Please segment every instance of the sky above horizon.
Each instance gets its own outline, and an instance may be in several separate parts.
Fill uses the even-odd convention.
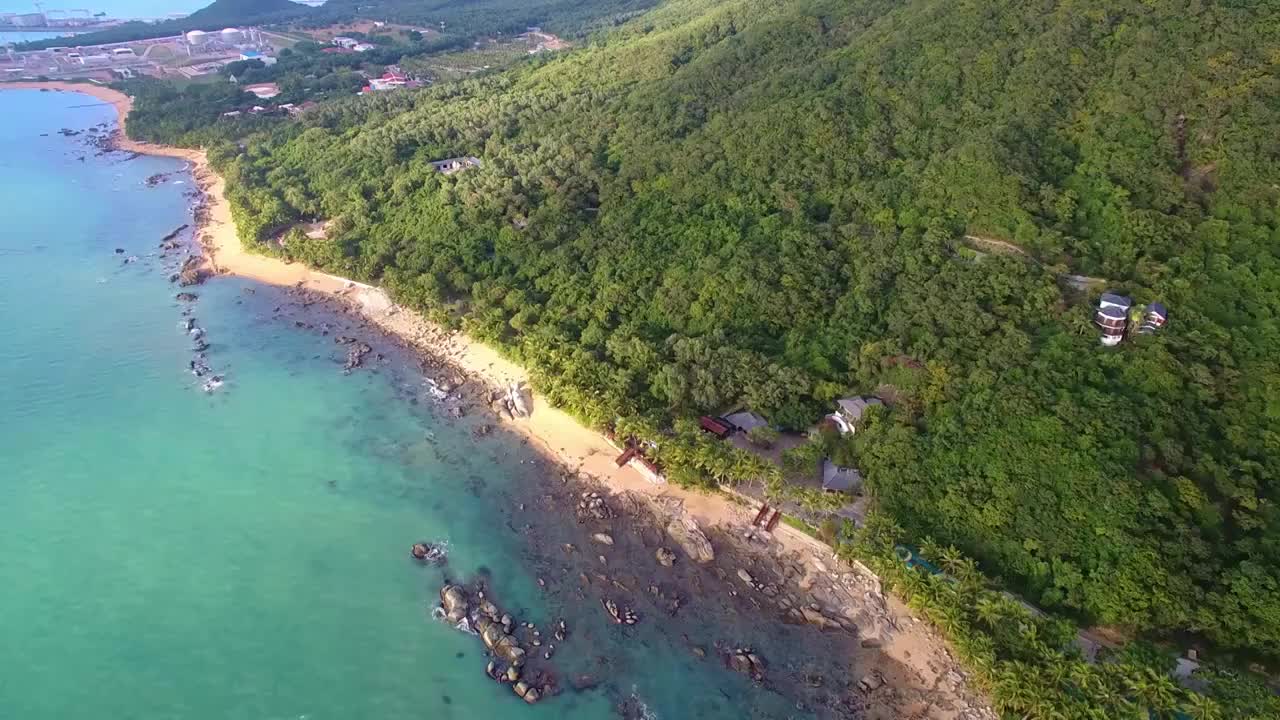
[[[61,9],[85,8],[95,12],[105,12],[109,17],[124,18],[146,18],[161,17],[173,13],[189,13],[208,5],[213,0],[46,0],[42,0],[45,11]],[[0,0],[0,12],[37,12],[36,6],[29,0]]]

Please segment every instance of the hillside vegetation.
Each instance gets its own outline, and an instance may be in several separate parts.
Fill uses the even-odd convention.
[[[542,26],[547,31],[576,36],[584,34],[592,30],[614,25],[639,14],[656,4],[657,0],[504,0],[328,0],[309,21],[313,24],[343,21],[358,17],[371,18],[384,21],[435,27],[443,23],[445,32],[467,36],[479,34],[524,32],[527,26]]]
[[[263,242],[259,248],[388,285],[400,299],[506,348],[535,370],[541,389],[598,426],[622,416],[657,425],[741,402],[785,427],[805,428],[848,391],[893,393],[892,410],[859,434],[853,451],[880,506],[908,536],[953,544],[1036,603],[1151,637],[1196,638],[1244,658],[1280,659],[1280,263],[1280,80],[1280,7],[1270,3],[1112,0],[795,0],[673,0],[566,58],[532,61],[515,72],[404,94],[344,101],[217,153],[243,237],[265,242],[299,219],[333,219],[332,241],[290,236],[286,249]],[[1142,303],[1161,299],[1172,311],[1167,330],[1104,350],[1090,324],[1091,301],[1059,286],[1057,272],[1101,275]],[[957,240],[967,232],[1014,241],[1040,261],[965,253]],[[483,158],[483,167],[443,177],[427,161],[465,154]],[[675,469],[686,482],[736,479],[693,458]]]

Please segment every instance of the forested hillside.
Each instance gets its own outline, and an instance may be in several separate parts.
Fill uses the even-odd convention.
[[[637,15],[656,4],[655,0],[328,0],[308,22],[312,24],[346,20],[356,17],[374,18],[386,21],[431,26],[444,23],[446,32],[465,35],[524,32],[528,25],[542,26],[548,31],[574,36],[619,23]]]
[[[586,49],[506,74],[417,92],[344,101],[309,113],[305,120],[216,150],[242,233],[271,251],[388,285],[397,296],[507,348],[530,365],[551,397],[598,425],[624,415],[660,424],[740,402],[782,425],[808,427],[843,393],[881,391],[894,400],[890,413],[857,436],[856,457],[881,507],[909,534],[957,545],[1034,602],[1137,633],[1197,638],[1246,657],[1280,658],[1280,263],[1280,81],[1280,5],[1249,1],[1026,0],[671,0]],[[1163,300],[1172,315],[1166,330],[1105,350],[1090,324],[1094,297],[1059,284],[1063,271],[1099,276],[1140,302]],[[1007,239],[1037,259],[967,253],[959,241],[966,233]],[[330,241],[290,234],[285,250],[266,242],[298,220],[334,220]],[[426,162],[459,154],[481,157],[484,167],[440,176]]]

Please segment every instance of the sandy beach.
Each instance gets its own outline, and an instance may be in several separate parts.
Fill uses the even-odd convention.
[[[528,373],[490,347],[432,323],[414,311],[395,305],[383,290],[273,258],[247,253],[237,235],[222,179],[209,165],[204,152],[128,140],[122,130],[132,104],[130,97],[109,88],[89,84],[54,82],[0,83],[0,89],[39,89],[86,94],[114,106],[119,114],[121,130],[114,146],[125,151],[180,158],[191,163],[193,176],[205,195],[205,210],[195,233],[214,272],[234,274],[272,285],[301,288],[351,303],[370,321],[425,354],[443,360],[466,375],[492,387],[503,388],[528,381]],[[516,432],[566,466],[603,482],[613,493],[636,492],[667,506],[679,505],[704,527],[714,527],[741,536],[748,528],[757,508],[726,495],[693,492],[669,485],[653,485],[630,467],[619,467],[613,462],[619,451],[600,434],[582,425],[568,414],[545,403],[535,393],[530,417],[503,419],[503,425]],[[881,650],[915,673],[927,686],[955,668],[942,640],[923,623],[914,621],[909,610],[890,596],[885,609],[895,629]],[[784,524],[773,533],[774,553],[839,582],[841,578],[868,574],[834,559],[831,548]],[[929,712],[927,717],[950,718],[960,716],[949,712]],[[867,581],[879,585],[873,575]]]
[[[216,273],[230,273],[273,285],[301,287],[311,291],[340,296],[359,305],[369,320],[426,352],[449,361],[464,372],[501,387],[528,380],[528,372],[489,347],[443,329],[414,312],[394,305],[381,290],[293,263],[247,252],[237,236],[222,178],[209,167],[205,152],[129,140],[124,134],[125,121],[133,103],[129,97],[113,89],[85,83],[47,82],[21,82],[1,84],[0,89],[39,89],[83,93],[113,105],[119,114],[121,130],[115,146],[124,151],[181,158],[192,163],[193,176],[206,197],[206,214],[196,232]],[[583,426],[569,415],[533,397],[536,410],[530,417],[508,420],[508,425],[534,441],[566,465],[608,482],[612,488],[678,497],[700,523],[745,525],[747,511],[724,498],[649,483],[630,467],[617,467],[613,461],[619,451],[598,433]],[[788,528],[781,535],[807,545],[811,538]]]

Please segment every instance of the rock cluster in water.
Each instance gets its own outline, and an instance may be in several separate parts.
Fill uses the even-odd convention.
[[[470,590],[462,585],[447,583],[440,589],[440,604],[438,612],[449,622],[460,628],[472,631],[479,636],[487,649],[489,659],[485,671],[490,678],[501,684],[509,684],[515,694],[531,705],[560,692],[554,676],[549,670],[534,667],[532,663],[538,659],[536,648],[542,648],[544,643],[541,631],[531,623],[521,624],[486,597],[483,589]],[[566,622],[562,619],[557,622],[552,636],[555,642],[564,642],[568,632]],[[541,659],[548,660],[554,655],[556,645],[549,641],[541,652]]]
[[[349,374],[354,370],[362,366],[364,361],[365,356],[372,352],[372,348],[367,344],[359,341],[355,338],[346,336],[335,337],[335,343],[340,344],[344,344],[349,346],[346,360],[344,364],[344,374]]]
[[[427,565],[438,566],[445,564],[447,561],[447,552],[445,546],[441,544],[426,542],[420,542],[413,545],[410,552],[411,557]]]

